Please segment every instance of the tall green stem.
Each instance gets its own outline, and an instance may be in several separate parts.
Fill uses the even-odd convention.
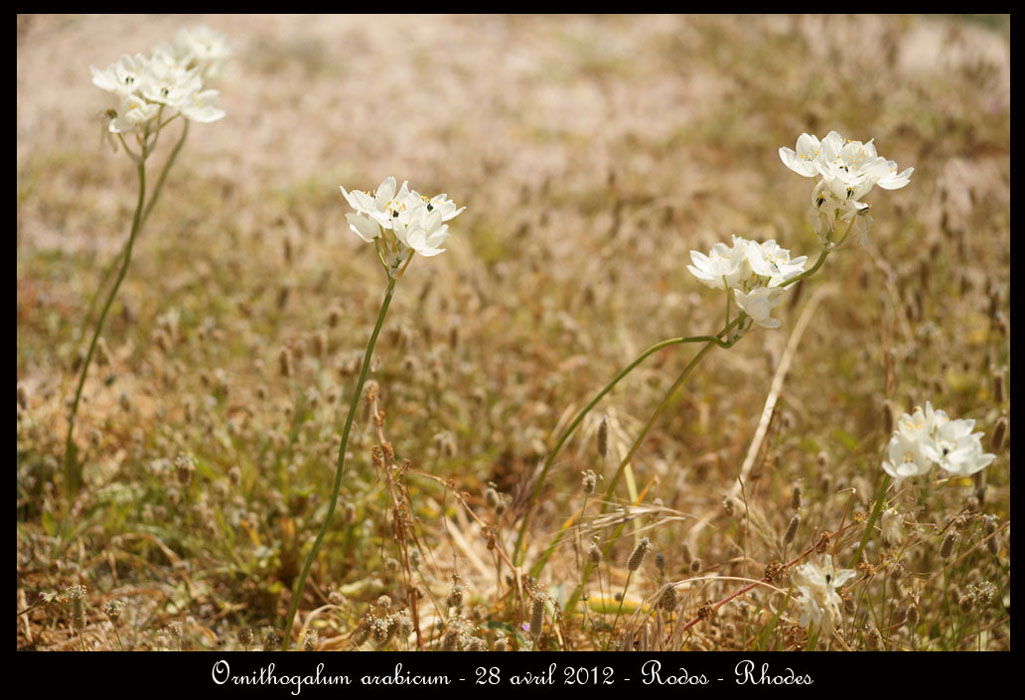
[[[188,131],[189,121],[185,120],[180,138],[170,155],[159,177],[148,202],[143,212],[140,228],[144,226],[153,208],[159,197],[169,171],[176,159],[185,141]],[[92,298],[84,318],[83,327],[83,335],[95,308],[96,303],[100,297],[107,282],[125,253],[126,243],[115,258],[110,261]]]
[[[704,354],[713,347],[713,343],[707,343],[691,360],[685,367],[674,383],[667,391],[657,408],[649,418],[641,432],[634,441],[607,487],[601,512],[605,513],[612,500],[616,486],[626,467],[644,440],[646,436],[665,407],[696,366]],[[568,614],[572,614],[594,567],[589,564],[585,567],[579,584],[570,598],[565,608]],[[606,555],[621,533],[626,523],[624,521],[606,547]],[[537,563],[531,573],[536,578],[540,573],[547,561],[547,557]],[[739,340],[739,335],[726,348]],[[742,321],[745,316],[741,316],[738,320]]]
[[[518,564],[522,563],[525,553],[522,546],[534,504],[541,491],[547,474],[554,460],[568,439],[590,411],[615,385],[649,356],[662,349],[675,345],[687,343],[704,342],[717,344],[723,347],[729,347],[719,337],[738,321],[734,321],[715,336],[699,336],[671,338],[655,344],[648,348],[617,374],[576,416],[560,436],[555,446],[548,455],[530,497],[527,510],[524,515],[518,534],[513,554],[514,561]]]
[[[291,633],[296,613],[312,563],[318,553],[335,511],[339,495],[344,467],[346,451],[352,425],[356,414],[366,378],[371,362],[373,351],[391,301],[396,279],[389,277],[388,287],[378,315],[377,320],[364,355],[360,375],[356,385],[343,431],[332,494],[327,514],[307,557],[295,587],[286,623],[283,645],[283,650],[288,650],[291,640]]]
[[[139,181],[139,196],[133,219],[132,228],[124,254],[124,258],[118,276],[103,308],[86,356],[70,413],[65,448],[65,487],[69,498],[77,491],[80,479],[80,471],[78,467],[73,440],[73,434],[78,407],[89,367],[106,318],[121,284],[127,272],[135,239],[141,227],[146,190],[145,169],[145,158],[140,158],[137,162]]]

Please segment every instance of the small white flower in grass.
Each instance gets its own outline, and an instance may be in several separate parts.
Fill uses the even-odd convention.
[[[158,57],[148,62],[147,67],[141,76],[139,93],[147,99],[177,109],[188,101],[194,94],[198,93],[202,86],[202,79],[194,72],[188,71],[179,66],[164,60]]]
[[[780,320],[771,318],[771,311],[782,302],[783,295],[786,290],[778,287],[760,287],[746,293],[736,290],[734,294],[737,305],[759,326],[770,329],[778,328],[781,324]]]
[[[828,553],[822,555],[821,564],[809,562],[797,567],[793,573],[794,584],[802,595],[797,601],[802,613],[800,623],[806,626],[813,622],[829,636],[840,618],[842,599],[836,591],[857,574],[854,569],[836,569],[832,558]]]
[[[437,255],[446,250],[440,246],[449,238],[448,226],[443,222],[461,214],[466,207],[459,208],[443,193],[430,198],[409,189],[406,181],[400,186],[393,176],[384,179],[374,193],[339,188],[345,199],[356,212],[346,214],[350,229],[366,242],[378,242],[378,250],[390,274],[397,277],[414,253],[429,257]]]
[[[983,452],[981,440],[983,432],[972,432],[975,422],[970,419],[951,419],[944,411],[934,409],[928,401],[924,409],[918,406],[912,413],[903,415],[899,420],[888,447],[887,458],[882,465],[884,470],[898,481],[905,478],[927,475],[934,463],[954,476],[969,476],[981,470],[993,462],[997,456]]]
[[[734,288],[751,275],[751,269],[748,252],[749,241],[734,235],[732,247],[720,242],[715,244],[708,255],[695,251],[691,251],[692,265],[688,265],[687,269],[704,284],[710,288],[721,289]]]
[[[927,475],[931,468],[931,462],[924,452],[922,440],[915,436],[896,431],[890,440],[887,450],[887,458],[882,465],[884,470],[899,483],[902,479]]]
[[[136,54],[135,56],[123,55],[118,61],[102,71],[90,65],[93,78],[93,84],[107,91],[116,93],[124,97],[136,93],[139,87],[140,77],[144,74],[148,61],[142,54]]]
[[[983,469],[995,460],[996,455],[984,453],[981,441],[982,432],[972,433],[974,420],[957,419],[945,422],[936,429],[933,440],[922,448],[928,457],[936,462],[941,468],[955,476],[969,476]]]

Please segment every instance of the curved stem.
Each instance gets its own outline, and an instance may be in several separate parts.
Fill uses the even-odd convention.
[[[555,446],[548,455],[530,497],[530,503],[535,502],[542,488],[547,474],[555,458],[568,439],[590,411],[616,384],[648,357],[661,349],[679,344],[701,342],[713,343],[728,348],[728,344],[719,338],[741,319],[739,318],[714,336],[681,337],[664,340],[649,347],[616,375],[576,416],[560,436]],[[518,564],[522,563],[524,552],[522,546],[532,509],[529,503],[528,508],[524,515],[519,531],[513,553],[514,561]]]
[[[321,546],[336,508],[342,480],[347,445],[352,425],[356,414],[366,378],[369,369],[374,348],[392,298],[396,279],[389,278],[388,287],[379,312],[377,320],[364,355],[360,375],[357,382],[343,430],[332,494],[327,514],[307,557],[295,587],[286,623],[282,650],[288,650],[291,640],[291,632],[297,610],[311,566]]]
[[[127,271],[136,237],[141,228],[143,207],[146,192],[145,165],[144,160],[139,160],[137,164],[139,180],[139,195],[131,230],[119,274],[109,295],[100,316],[83,366],[70,413],[65,448],[65,487],[69,498],[76,492],[80,476],[73,443],[73,433],[78,407],[89,367],[106,318]]]

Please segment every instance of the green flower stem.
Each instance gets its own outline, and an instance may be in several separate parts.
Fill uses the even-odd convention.
[[[522,546],[533,506],[543,486],[547,474],[555,458],[568,439],[590,411],[616,384],[648,357],[661,349],[679,344],[701,342],[714,343],[727,348],[726,343],[718,338],[731,327],[729,325],[715,336],[700,336],[671,338],[655,344],[644,351],[613,378],[576,416],[559,438],[555,446],[546,459],[532,493],[519,530],[513,554],[513,560],[518,565],[522,563],[525,552]]]
[[[332,494],[327,514],[310,550],[295,586],[289,612],[287,617],[282,650],[288,650],[291,640],[291,633],[298,606],[302,596],[306,580],[313,561],[316,557],[328,529],[337,504],[342,480],[347,445],[351,429],[358,407],[374,349],[388,309],[390,305],[396,281],[394,278],[389,277],[388,287],[379,312],[377,320],[364,355],[360,375],[355,388],[350,407],[343,430]]]
[[[106,318],[121,284],[127,272],[135,239],[141,227],[146,190],[145,169],[145,161],[143,157],[137,161],[139,181],[139,196],[133,219],[132,227],[118,276],[103,308],[86,356],[70,413],[65,448],[65,489],[70,498],[77,490],[80,478],[73,440],[73,433],[77,411],[89,367]]]
[[[168,173],[175,161],[187,137],[190,122],[184,119],[181,136],[170,154],[166,163],[157,181],[150,199],[143,213],[142,220],[142,224],[144,225],[150,214],[163,188]]]
[[[699,362],[702,356],[714,346],[709,342],[690,361],[666,393],[625,456],[607,487],[601,512],[605,513],[612,500],[616,486],[627,466],[662,411],[676,392]],[[580,582],[571,596],[565,608],[567,614],[572,614],[589,579],[593,566],[587,565],[584,570]],[[622,533],[627,523],[623,522],[617,529],[605,548],[603,555],[607,556]],[[534,567],[531,573],[536,578],[546,563],[547,556]],[[739,340],[739,335],[726,348]],[[745,316],[741,316],[736,320],[741,322]],[[551,552],[546,550],[546,555],[550,556]]]
[[[143,213],[140,227],[144,226],[161,192],[168,173],[183,145],[187,135],[189,122],[185,120],[181,136],[175,147],[171,153],[159,177]],[[127,247],[127,242],[116,257],[108,264],[95,293],[91,300],[87,311],[85,315],[82,334],[84,334],[102,291],[122,258]]]

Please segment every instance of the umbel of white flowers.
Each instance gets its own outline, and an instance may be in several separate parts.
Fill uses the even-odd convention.
[[[886,190],[900,189],[908,184],[915,168],[909,168],[898,174],[897,164],[878,155],[872,140],[866,143],[844,139],[837,131],[832,131],[821,142],[816,136],[804,133],[797,139],[796,150],[785,147],[779,149],[780,158],[787,167],[805,177],[819,178],[812,194],[811,219],[816,232],[825,242],[840,221],[848,222],[848,230],[853,229],[864,245],[872,222],[869,212],[869,205],[861,200],[877,185]]]
[[[345,215],[351,230],[366,242],[375,242],[382,263],[392,278],[399,277],[415,253],[429,257],[445,251],[441,246],[449,236],[447,221],[462,213],[466,207],[459,208],[444,194],[427,197],[409,189],[406,181],[399,188],[395,177],[386,177],[374,193],[340,188],[345,199],[356,212]]]
[[[771,317],[771,312],[781,301],[786,288],[781,285],[803,272],[806,255],[791,259],[789,250],[782,248],[773,240],[759,243],[733,235],[733,246],[718,242],[706,255],[696,251],[691,252],[692,265],[688,265],[688,270],[707,286],[716,289],[721,289],[732,295],[738,306],[758,325],[767,328],[778,328],[782,322]]]
[[[205,27],[181,29],[172,43],[158,45],[149,59],[141,54],[125,55],[103,71],[90,65],[94,85],[120,96],[120,109],[109,111],[109,132],[115,134],[149,134],[155,132],[169,120],[179,114],[187,120],[205,123],[219,120],[226,114],[218,106],[219,91],[206,88],[206,81],[220,75],[230,52],[224,37]]]
[[[898,482],[905,478],[927,475],[934,463],[955,477],[969,476],[983,469],[996,459],[996,455],[983,452],[981,440],[982,432],[972,432],[976,421],[969,419],[951,419],[943,410],[933,410],[931,403],[926,402],[925,408],[916,407],[913,413],[902,415],[888,445],[887,456],[882,465],[883,469]]]

